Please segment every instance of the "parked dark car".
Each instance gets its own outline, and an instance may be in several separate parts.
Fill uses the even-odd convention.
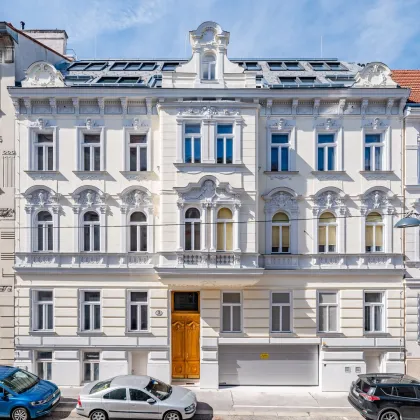
[[[399,420],[420,419],[420,381],[407,375],[399,374],[384,374],[374,373],[372,374],[364,374],[358,376],[358,380],[352,383],[349,394],[348,399],[350,403],[361,415],[367,419],[376,420]]]

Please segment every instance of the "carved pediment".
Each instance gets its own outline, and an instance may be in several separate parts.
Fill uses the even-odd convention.
[[[225,183],[217,185],[215,181],[211,179],[207,179],[200,185],[196,185],[190,186],[185,189],[178,189],[181,202],[197,202],[202,201],[206,202],[229,201],[238,202],[240,199],[240,192],[234,189]]]
[[[186,107],[178,109],[178,116],[201,116],[211,118],[214,116],[229,116],[240,115],[240,110],[235,108],[223,108],[211,106],[204,106],[200,107]]]
[[[318,215],[320,211],[327,210],[339,210],[342,214],[346,212],[347,208],[346,209],[345,202],[346,196],[339,192],[332,190],[328,190],[320,193],[313,197],[314,204],[313,213],[314,215]]]
[[[357,73],[356,77],[356,81],[353,86],[355,88],[372,88],[393,87],[397,87],[397,83],[392,80],[391,76],[391,72],[389,68],[384,64],[379,62],[373,62],[367,64],[362,70]]]
[[[63,87],[65,86],[63,77],[60,71],[59,71],[51,64],[43,61],[39,61],[34,63],[27,69],[25,78],[22,82],[22,87]]]
[[[389,213],[393,213],[395,209],[391,201],[392,197],[387,192],[379,190],[374,190],[362,196],[361,203],[361,212],[365,213],[372,210],[379,210],[386,211]]]
[[[265,213],[273,213],[281,210],[285,210],[294,213],[298,213],[298,205],[297,198],[290,193],[286,191],[279,191],[272,194],[273,195],[269,195],[262,197],[266,200],[265,209]]]
[[[106,199],[106,195],[92,189],[86,189],[74,194],[73,195],[74,202],[77,206],[86,207],[101,206],[105,204]]]
[[[152,201],[150,196],[145,192],[139,189],[138,189],[130,191],[126,194],[122,195],[122,203],[127,206],[137,207],[148,206],[152,204]]]

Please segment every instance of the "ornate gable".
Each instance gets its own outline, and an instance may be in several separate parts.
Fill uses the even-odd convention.
[[[353,86],[355,88],[372,88],[397,87],[397,83],[392,80],[391,75],[391,71],[385,64],[378,62],[373,62],[367,64],[361,71],[357,73],[356,77],[356,81]]]
[[[63,77],[60,71],[59,71],[51,64],[43,61],[39,61],[34,63],[27,69],[25,78],[22,82],[22,87],[63,87],[65,86]]]

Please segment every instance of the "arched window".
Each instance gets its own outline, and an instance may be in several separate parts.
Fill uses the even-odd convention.
[[[147,219],[144,213],[140,212],[133,212],[130,217],[130,252],[147,252]]]
[[[217,251],[233,251],[233,229],[232,212],[227,208],[223,208],[218,211],[217,218]]]
[[[188,208],[185,214],[185,250],[200,250],[200,225],[201,227],[200,213],[198,209],[194,208]]]
[[[284,213],[280,212],[275,214],[272,220],[272,253],[290,253],[290,222],[289,217]]]
[[[202,79],[207,80],[215,80],[216,76],[215,74],[216,72],[216,59],[214,55],[212,54],[207,54],[203,57],[202,62]]]
[[[334,215],[330,212],[326,212],[321,215],[319,219],[318,232],[318,252],[323,253],[336,252],[336,232],[337,228],[336,219]]]
[[[36,225],[37,223],[37,251],[53,251],[53,226],[52,215],[47,211],[42,211],[37,214]]]
[[[383,223],[382,216],[377,212],[373,212],[366,216],[365,239],[365,246],[366,252],[379,252],[383,251]]]
[[[83,219],[83,251],[100,251],[100,226],[99,217],[97,213],[93,211],[89,211],[84,214]]]

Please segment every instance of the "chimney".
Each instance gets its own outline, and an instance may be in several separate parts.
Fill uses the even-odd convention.
[[[65,56],[67,48],[67,41],[68,37],[65,30],[54,29],[56,30],[24,30],[28,35],[33,38],[59,53]]]

